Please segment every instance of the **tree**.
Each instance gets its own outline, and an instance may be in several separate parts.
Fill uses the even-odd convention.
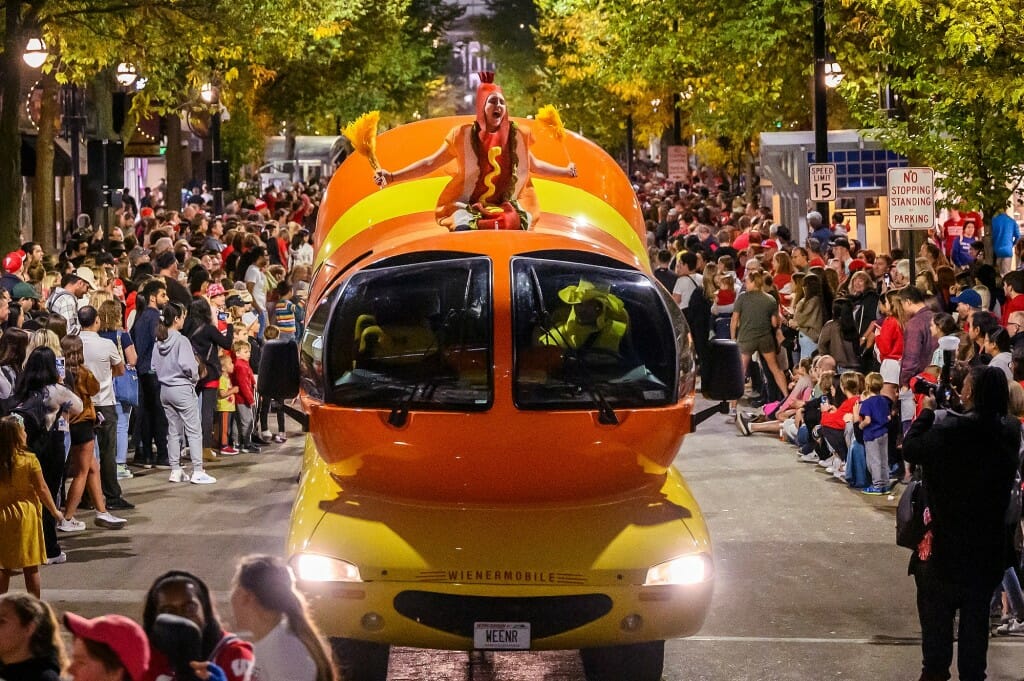
[[[854,111],[864,127],[875,128],[888,147],[908,156],[914,165],[930,165],[937,171],[937,185],[946,191],[948,205],[963,201],[982,210],[987,220],[1004,208],[1010,192],[1021,186],[1024,176],[1024,32],[1019,21],[1019,3],[978,4],[969,0],[944,0],[937,2],[914,0],[847,0],[844,8],[848,15],[839,34],[852,76],[844,81],[843,93],[854,105]],[[888,86],[894,105],[882,110],[877,93]]]

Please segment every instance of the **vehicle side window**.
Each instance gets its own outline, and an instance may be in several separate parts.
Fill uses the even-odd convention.
[[[323,361],[324,337],[325,329],[333,302],[337,299],[338,288],[323,299],[309,318],[300,345],[300,382],[307,395],[318,400],[324,400]]]

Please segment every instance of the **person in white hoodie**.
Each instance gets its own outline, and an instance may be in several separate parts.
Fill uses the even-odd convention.
[[[203,467],[203,451],[198,399],[195,387],[199,379],[199,369],[190,341],[179,332],[185,322],[185,310],[179,303],[169,302],[162,309],[156,335],[157,340],[152,359],[152,367],[160,384],[160,398],[168,423],[168,458],[171,468],[169,482],[183,482],[190,481],[195,484],[211,484],[216,482],[215,478],[206,473]],[[192,474],[186,474],[180,463],[182,448],[181,435],[183,431],[187,440],[192,466]]]

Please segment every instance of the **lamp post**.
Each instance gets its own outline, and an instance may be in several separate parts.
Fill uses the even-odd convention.
[[[828,149],[828,138],[827,89],[837,87],[843,77],[840,65],[833,60],[827,52],[826,39],[825,0],[814,0],[813,9],[814,90],[815,163],[827,163]],[[816,209],[824,219],[829,219],[828,202],[818,202]]]
[[[213,206],[214,216],[223,215],[223,194],[226,175],[225,161],[221,160],[221,112],[219,98],[219,89],[211,83],[206,83],[201,87],[200,96],[204,102],[215,107],[214,111],[211,115],[210,129],[211,149],[212,159],[210,163],[208,174],[213,198]]]
[[[59,93],[61,112],[61,136],[69,140],[73,196],[73,210],[76,217],[82,212],[82,195],[80,165],[80,143],[84,120],[84,96],[82,91],[75,83],[62,85]],[[33,37],[28,40],[23,55],[23,62],[31,68],[40,68],[49,56],[48,48],[42,38]]]

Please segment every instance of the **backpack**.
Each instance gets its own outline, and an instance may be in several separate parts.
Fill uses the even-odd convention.
[[[695,334],[701,332],[707,333],[711,317],[711,303],[704,294],[703,287],[696,282],[692,275],[687,275],[687,278],[693,283],[695,287],[690,296],[688,304],[682,311],[690,328]]]
[[[56,428],[59,422],[59,418],[55,419],[50,429],[46,428],[46,419],[48,410],[45,390],[32,392],[22,400],[13,397],[8,399],[8,408],[4,410],[21,417],[26,434],[26,443],[30,451],[37,453],[44,451],[48,444],[48,439],[50,431]]]
[[[924,480],[914,478],[908,485],[901,496],[897,507],[896,524],[896,545],[916,551],[927,530],[924,515],[927,504],[927,495]]]

